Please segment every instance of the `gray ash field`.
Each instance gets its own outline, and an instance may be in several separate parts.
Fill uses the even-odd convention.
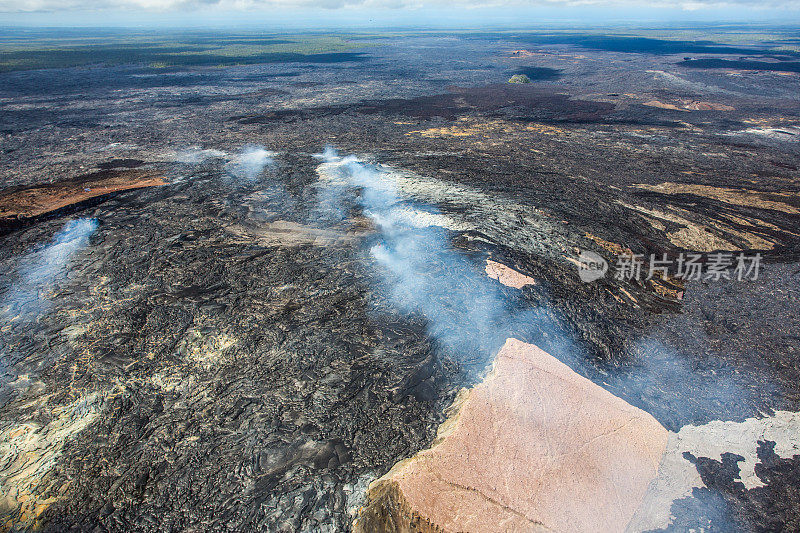
[[[687,448],[684,454],[702,481],[670,502],[671,519],[650,528],[677,531],[796,531],[800,526],[800,91],[798,29],[693,28],[679,41],[665,31],[415,32],[361,35],[166,34],[148,45],[140,34],[114,33],[76,44],[74,35],[39,33],[40,45],[22,45],[25,35],[5,29],[0,47],[0,506],[0,527],[12,531],[350,531],[371,483],[431,444],[459,390],[480,382],[506,337],[536,344],[596,384],[652,416],[672,434],[716,424],[784,424],[788,441],[770,437],[767,429],[753,443],[756,483],[744,477],[745,452],[734,446],[715,455]],[[674,273],[650,280],[616,279],[618,257],[626,252],[676,259],[681,253],[762,255],[758,279],[682,280]],[[576,263],[586,249],[609,261],[609,273],[593,283],[581,282]],[[487,258],[536,281],[518,289],[486,276]],[[404,217],[410,242],[385,229],[379,216]],[[374,204],[376,174],[394,184],[386,206]],[[526,74],[531,83],[507,83],[513,74]]]

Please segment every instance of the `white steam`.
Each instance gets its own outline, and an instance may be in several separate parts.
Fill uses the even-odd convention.
[[[378,266],[383,292],[393,307],[405,313],[422,315],[427,321],[431,336],[451,348],[465,361],[487,361],[508,337],[516,336],[538,344],[583,373],[602,380],[607,388],[641,407],[660,406],[661,411],[675,414],[666,423],[670,429],[677,429],[687,420],[712,420],[726,413],[737,418],[747,416],[752,410],[748,394],[735,379],[731,369],[721,368],[699,373],[688,359],[667,346],[654,342],[641,341],[631,353],[640,363],[624,370],[599,374],[594,366],[585,361],[585,354],[572,341],[572,336],[557,320],[555,311],[546,307],[532,308],[527,303],[515,304],[513,295],[503,292],[499,283],[485,275],[485,258],[473,258],[453,248],[448,229],[458,230],[458,225],[430,206],[406,200],[406,175],[386,166],[369,164],[355,157],[341,157],[329,147],[319,158],[324,162],[316,169],[325,182],[318,195],[322,210],[319,216],[345,216],[348,201],[354,201],[379,232],[379,237],[370,247],[370,255]],[[425,214],[424,224],[419,222],[417,213]]]
[[[452,247],[445,229],[437,226],[416,224],[408,214],[410,210],[427,212],[433,221],[442,216],[429,206],[415,206],[400,196],[397,185],[398,175],[386,166],[368,164],[355,157],[339,157],[333,149],[327,148],[320,158],[324,161],[317,171],[329,179],[320,199],[328,211],[339,212],[347,190],[357,189],[357,201],[363,213],[379,231],[379,240],[371,246],[370,253],[378,265],[385,291],[393,306],[406,313],[422,315],[427,321],[430,335],[451,350],[465,363],[485,364],[506,339],[515,334],[536,334],[559,331],[558,338],[565,339],[553,317],[546,310],[516,307],[502,294],[498,284],[483,275],[482,264],[472,260]]]
[[[321,215],[342,217],[356,206],[379,232],[368,252],[378,267],[379,280],[390,306],[405,313],[425,317],[430,335],[457,357],[467,371],[478,373],[508,337],[529,338],[584,375],[588,374],[614,394],[656,415],[660,422],[673,431],[656,484],[631,532],[667,524],[674,500],[690,495],[693,487],[704,487],[698,469],[682,453],[686,451],[714,458],[729,450],[744,456],[741,478],[747,488],[761,485],[756,475],[757,441],[766,438],[779,443],[776,451],[782,458],[798,453],[797,427],[800,420],[797,414],[781,412],[769,419],[748,418],[743,422],[713,421],[722,416],[743,419],[752,411],[749,394],[740,384],[733,369],[718,365],[700,370],[701,361],[695,361],[654,340],[640,340],[630,354],[640,363],[612,372],[600,371],[584,359],[585,355],[571,341],[571,337],[548,308],[531,309],[523,303],[514,304],[513,296],[503,291],[499,283],[484,274],[484,258],[475,260],[452,247],[446,216],[427,205],[414,204],[401,192],[410,190],[407,175],[382,165],[369,164],[355,157],[341,157],[329,147],[319,157]],[[725,524],[729,505],[716,488],[702,504],[707,516],[715,517],[719,524]],[[427,214],[426,222],[443,221],[441,225],[417,223],[415,212]],[[582,413],[573,413],[577,421]],[[699,425],[686,425],[689,420]]]
[[[274,159],[275,153],[267,150],[260,146],[249,146],[244,148],[233,160],[228,163],[227,168],[231,175],[235,177],[250,180],[256,179],[263,171],[265,167],[274,165]]]
[[[68,272],[69,261],[88,244],[90,236],[98,227],[97,220],[84,218],[70,221],[54,235],[50,243],[21,257],[9,283],[5,284],[0,315],[10,320],[17,316],[35,315],[43,311],[49,298]]]
[[[239,179],[254,180],[261,174],[266,167],[274,165],[274,157],[276,153],[265,149],[263,146],[251,145],[243,147],[237,154],[232,154],[216,149],[206,149],[196,146],[192,146],[179,151],[175,152],[173,158],[175,162],[187,164],[199,164],[209,160],[218,159],[226,160],[225,168],[229,175]]]
[[[196,146],[192,146],[175,153],[174,160],[179,163],[190,164],[198,164],[210,159],[221,158],[225,157],[227,154],[222,151],[214,149],[203,149]]]

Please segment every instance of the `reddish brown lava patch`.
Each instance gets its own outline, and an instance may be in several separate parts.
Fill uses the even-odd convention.
[[[34,218],[74,205],[109,194],[129,190],[163,185],[167,183],[166,178],[153,176],[140,171],[102,171],[73,180],[29,187],[17,187],[0,192],[0,219],[6,226],[16,222]]]

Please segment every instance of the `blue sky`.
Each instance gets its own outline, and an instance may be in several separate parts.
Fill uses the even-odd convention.
[[[800,0],[565,0],[462,0],[455,2],[436,0],[120,0],[0,0],[0,25],[93,26],[173,26],[206,27],[245,26],[313,28],[417,26],[438,27],[527,26],[554,21],[589,24],[630,21],[643,22],[680,22],[771,21],[785,23],[800,23]]]

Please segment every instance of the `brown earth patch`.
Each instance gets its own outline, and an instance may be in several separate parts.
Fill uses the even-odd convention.
[[[740,251],[744,249],[751,249],[768,250],[774,248],[775,243],[767,240],[761,236],[751,232],[741,231],[719,221],[707,219],[702,223],[693,221],[688,218],[691,214],[684,210],[675,209],[678,213],[647,208],[618,202],[625,207],[641,214],[654,228],[664,232],[672,244],[679,248],[700,252],[725,251]],[[740,246],[733,243],[733,239],[739,239],[745,242],[746,246]],[[667,230],[668,223],[679,227]]]
[[[166,178],[153,176],[145,172],[137,171],[113,171],[105,170],[73,180],[29,187],[7,189],[0,192],[0,226],[11,226],[27,219],[31,219],[110,194],[130,190],[163,185],[167,183]]]
[[[17,531],[37,529],[37,524],[43,512],[56,501],[61,499],[69,486],[69,481],[59,484],[56,478],[48,475],[60,457],[67,442],[90,424],[100,415],[105,395],[94,393],[81,397],[72,404],[59,406],[46,406],[47,396],[30,404],[48,407],[49,420],[45,423],[30,421],[0,421],[0,530]]]
[[[509,287],[520,289],[527,285],[536,285],[536,280],[521,273],[503,264],[487,259],[486,262],[485,271],[488,277],[496,280]]]
[[[410,131],[405,135],[417,135],[427,138],[462,137],[496,137],[502,135],[510,135],[524,133],[537,133],[545,135],[559,135],[567,133],[564,129],[544,124],[525,124],[500,120],[477,121],[463,116],[453,124],[448,126],[428,128],[423,130]]]
[[[664,109],[684,111],[688,110],[681,108],[673,104],[664,103],[657,100],[651,100],[642,104],[646,106],[653,107]]]
[[[669,195],[680,194],[691,194],[709,198],[734,205],[781,211],[790,214],[800,214],[800,205],[791,205],[791,203],[797,204],[800,199],[797,193],[789,192],[764,192],[742,189],[723,188],[697,184],[687,184],[671,182],[665,182],[658,185],[640,184],[633,185],[633,187]]]
[[[673,300],[682,300],[685,292],[685,283],[679,278],[675,278],[671,277],[667,278],[659,277],[655,277],[649,281],[648,284],[656,294],[663,298]]]
[[[599,245],[603,248],[613,253],[618,256],[625,255],[630,255],[633,253],[629,247],[623,246],[619,244],[608,241],[589,233],[586,233],[585,236]]]
[[[686,104],[685,105],[685,109],[703,111],[733,111],[736,109],[734,107],[729,105],[709,102],[696,101]]]
[[[675,104],[662,102],[658,100],[652,100],[644,103],[642,105],[664,109],[684,111],[733,111],[736,109],[730,105],[709,102],[688,100],[683,100]]]

